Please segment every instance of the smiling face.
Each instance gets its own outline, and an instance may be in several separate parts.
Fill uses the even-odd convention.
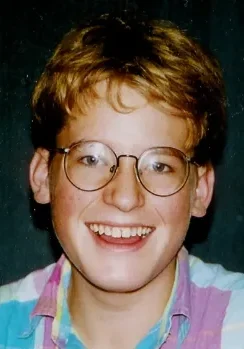
[[[213,171],[191,165],[189,178],[183,188],[172,196],[164,197],[156,196],[146,190],[137,180],[134,169],[135,159],[123,157],[117,172],[112,181],[105,187],[96,191],[86,192],[78,189],[69,182],[64,171],[64,155],[58,154],[54,157],[49,172],[47,167],[48,151],[38,149],[32,161],[31,168],[31,183],[36,200],[41,203],[51,202],[52,214],[54,229],[65,252],[75,267],[77,274],[98,288],[110,291],[126,292],[139,289],[158,277],[167,278],[169,274],[174,274],[176,256],[184,241],[191,215],[203,216],[211,198],[213,182]],[[187,124],[185,120],[166,114],[147,103],[139,94],[127,87],[122,90],[122,98],[126,105],[137,105],[136,109],[128,113],[121,113],[115,110],[102,98],[89,108],[86,115],[80,115],[70,118],[66,126],[57,137],[57,147],[68,147],[73,143],[81,140],[102,142],[111,148],[117,154],[132,154],[138,157],[149,148],[162,146],[176,148],[186,153],[185,145],[188,134]],[[138,236],[138,234],[149,234],[144,238]],[[103,236],[99,238],[95,232],[99,232]]]

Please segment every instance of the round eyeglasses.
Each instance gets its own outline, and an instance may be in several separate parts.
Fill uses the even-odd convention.
[[[159,147],[151,148],[142,153],[139,158],[133,155],[128,155],[124,154],[117,156],[115,152],[109,147],[102,143],[94,141],[81,141],[68,148],[58,148],[54,150],[64,155],[64,170],[69,181],[78,189],[84,191],[94,191],[104,188],[114,177],[119,167],[119,162],[122,157],[133,158],[135,162],[134,168],[137,179],[146,190],[155,195],[164,197],[172,195],[182,189],[188,179],[190,171],[190,163],[195,164],[192,159],[187,157],[184,153],[177,149],[169,147]]]

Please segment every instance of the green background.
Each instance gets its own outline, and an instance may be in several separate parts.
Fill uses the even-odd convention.
[[[210,209],[210,213],[206,219],[194,222],[191,231],[191,252],[209,262],[220,263],[229,269],[244,272],[244,180],[243,176],[244,168],[244,99],[243,95],[244,85],[244,2],[240,0],[175,0],[121,1],[103,0],[91,1],[84,0],[42,1],[14,1],[9,0],[0,6],[0,179],[0,236],[1,240],[0,259],[0,284],[6,283],[21,277],[33,270],[44,266],[54,261],[59,256],[60,251],[52,234],[45,229],[48,222],[44,219],[46,208],[32,206],[28,184],[28,165],[33,153],[30,137],[30,116],[29,102],[34,83],[55,46],[67,30],[81,19],[90,15],[108,12],[116,7],[121,9],[135,7],[146,11],[151,18],[169,19],[188,31],[204,45],[210,48],[219,59],[223,67],[228,99],[228,138],[223,161],[216,170],[216,187],[214,204]],[[35,214],[33,219],[32,214],[33,210]]]

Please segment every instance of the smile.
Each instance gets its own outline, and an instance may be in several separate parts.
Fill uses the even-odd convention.
[[[89,224],[89,226],[90,230],[100,236],[103,235],[109,236],[115,238],[124,238],[139,237],[143,238],[149,235],[153,230],[153,228],[149,227],[142,226],[134,227],[112,227],[107,225],[99,224]]]

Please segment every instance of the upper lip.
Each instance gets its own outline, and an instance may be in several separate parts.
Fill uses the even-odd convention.
[[[136,227],[134,228],[140,227],[151,228],[153,231],[155,228],[155,227],[151,225],[139,223],[119,223],[108,221],[91,221],[84,223],[89,227],[90,224],[94,224],[108,226],[112,228],[112,227],[131,228]]]

